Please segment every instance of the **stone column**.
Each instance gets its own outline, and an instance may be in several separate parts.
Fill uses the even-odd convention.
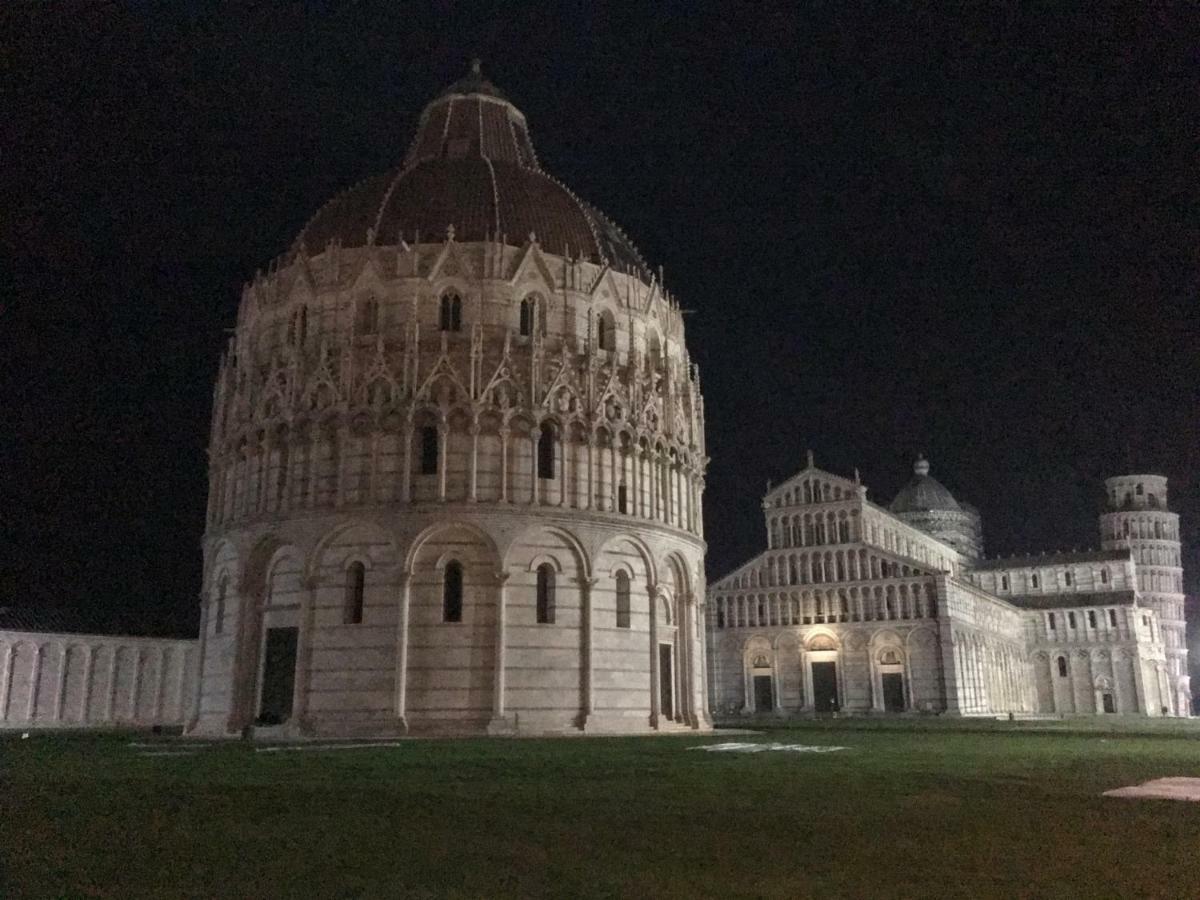
[[[402,439],[404,443],[403,466],[403,479],[401,487],[401,501],[406,504],[411,502],[412,494],[412,450],[414,438],[414,431],[413,422],[410,416],[405,422],[401,430]]]
[[[408,642],[411,598],[411,571],[401,570],[399,576],[400,599],[398,612],[395,657],[396,661],[395,684],[395,712],[401,732],[408,732],[407,713],[407,676]]]
[[[540,501],[539,452],[539,443],[540,429],[535,426],[529,432],[531,451],[531,462],[530,471],[531,481],[530,504],[537,505]]]
[[[305,720],[307,714],[311,674],[312,636],[312,624],[315,613],[316,593],[320,583],[318,577],[310,577],[305,580],[299,616],[297,639],[296,669],[293,689],[292,714],[289,730],[297,735],[304,734],[307,728]]]
[[[367,494],[365,498],[360,499],[360,502],[378,503],[383,493],[380,489],[379,468],[379,452],[380,432],[377,424],[372,429],[370,437],[370,453]]]
[[[589,722],[594,718],[594,667],[593,646],[594,636],[593,589],[598,579],[581,577],[577,579],[579,585],[581,610],[581,705],[580,728],[586,730]]]
[[[55,722],[61,721],[63,702],[63,696],[66,684],[67,646],[65,643],[60,645],[60,664],[56,679],[54,691],[54,703],[52,715]]]
[[[493,703],[492,716],[488,726],[488,733],[507,733],[512,731],[512,725],[507,718],[505,705],[506,693],[506,610],[507,603],[506,586],[509,577],[509,572],[496,572],[494,576],[496,587],[496,600],[494,646]]]
[[[30,676],[30,692],[27,702],[26,719],[31,721],[35,718],[37,698],[39,690],[39,683],[41,679],[42,658],[47,645],[38,645],[34,655]],[[136,676],[134,682],[136,688]]]
[[[446,499],[448,458],[448,448],[450,432],[449,424],[443,420],[438,427],[438,437],[439,441],[438,452],[438,501],[444,503]]]
[[[587,435],[587,457],[586,496],[584,505],[584,509],[589,510],[593,509],[594,497],[594,477],[595,431],[589,428]]]
[[[184,723],[186,733],[194,729],[198,723],[200,717],[208,639],[209,639],[209,598],[202,592],[200,598],[200,619],[197,654],[197,669],[193,687],[193,695],[190,701],[190,711]],[[84,717],[86,721],[92,681],[93,656],[91,646],[89,645],[88,677],[86,683],[84,706]],[[184,700],[181,692],[180,702],[182,711]],[[4,716],[0,715],[0,721]]]
[[[657,585],[653,583],[647,583],[647,590],[649,599],[651,660],[650,673],[651,705],[650,726],[656,730],[660,727],[660,710],[658,628],[658,606]]]
[[[506,427],[502,427],[499,431],[499,437],[501,448],[501,474],[500,495],[499,502],[504,503],[508,502],[508,471],[509,467],[508,460],[509,438],[510,432]]]
[[[469,471],[469,477],[468,502],[477,502],[478,450],[480,427],[477,421],[471,424],[469,430],[471,437],[471,455]]]
[[[85,660],[84,677],[81,702],[80,723],[87,723],[93,687],[95,654],[93,645],[89,643],[84,648]],[[181,717],[188,715],[185,705],[184,685],[182,682],[179,686],[180,708]],[[184,717],[184,726],[190,729],[194,723],[194,718],[190,724],[188,719]],[[3,702],[4,688],[0,684],[0,702]],[[199,698],[199,677],[197,677],[197,703]],[[0,721],[4,720],[4,711],[0,708]],[[186,674],[185,666],[181,666],[181,673]]]

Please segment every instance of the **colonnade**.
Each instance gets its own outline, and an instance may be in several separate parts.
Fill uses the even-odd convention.
[[[821,623],[883,621],[937,618],[937,605],[934,587],[926,578],[887,586],[855,587],[833,590],[714,596],[714,615],[710,616],[710,627],[718,629],[771,626],[786,626]]]
[[[660,443],[633,440],[623,431],[615,441],[607,428],[571,422],[564,433],[557,423],[485,429],[476,421],[457,431],[444,418],[436,427],[438,456],[435,474],[415,473],[419,427],[407,418],[393,428],[371,426],[364,435],[345,423],[314,438],[307,431],[264,432],[258,444],[243,443],[231,459],[212,467],[208,514],[210,528],[264,515],[389,502],[491,502],[538,505],[616,513],[656,521],[702,535],[703,474],[688,457]],[[553,429],[554,454],[551,477],[539,469],[539,442],[546,427]],[[499,460],[481,460],[481,440],[487,436],[498,442]],[[492,476],[497,483],[482,486],[480,474]]]
[[[1022,712],[1030,710],[1026,655],[1018,648],[977,635],[964,632],[954,632],[953,647],[958,688],[959,712],[966,713]]]

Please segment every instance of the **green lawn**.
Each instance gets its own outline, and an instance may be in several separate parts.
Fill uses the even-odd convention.
[[[742,736],[605,739],[408,741],[397,747],[256,754],[250,746],[224,743],[187,756],[140,757],[127,735],[5,736],[0,744],[0,896],[11,897],[743,896],[747,897],[1116,896],[1200,897],[1200,804],[1101,798],[1101,790],[1170,775],[1200,775],[1200,732],[1184,725],[1118,726],[1108,731],[1057,723],[1034,730],[1019,724],[837,721]],[[821,754],[699,752],[690,747],[729,740],[844,745],[847,751]],[[160,739],[166,750],[180,740]]]

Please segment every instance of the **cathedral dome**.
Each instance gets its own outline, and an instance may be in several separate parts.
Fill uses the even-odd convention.
[[[962,508],[947,488],[929,474],[929,462],[921,455],[914,464],[914,476],[898,493],[888,508],[895,513],[941,510],[957,511]]]
[[[649,278],[647,265],[626,235],[605,216],[543,170],[532,145],[524,115],[481,75],[477,61],[468,75],[446,89],[424,109],[414,140],[402,164],[392,171],[368,178],[326,203],[306,225],[292,249],[317,254],[331,241],[346,247],[373,245],[391,246],[443,238],[452,227],[456,241],[501,240],[519,243],[533,235],[545,251],[569,258],[590,261]]]

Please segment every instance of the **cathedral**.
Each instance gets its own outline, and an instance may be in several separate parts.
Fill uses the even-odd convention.
[[[984,716],[1090,714],[1189,715],[1191,698],[1187,670],[1178,515],[1168,509],[1166,477],[1128,474],[1107,479],[1107,507],[1100,517],[1101,550],[989,559],[983,556],[981,516],[931,475],[929,461],[918,458],[912,478],[886,507],[871,502],[857,472],[851,479],[817,468],[810,453],[806,468],[765,495],[766,550],[708,587],[711,707],[717,716],[918,713]]]
[[[705,682],[701,508],[705,462],[703,406],[678,304],[617,225],[541,168],[524,115],[475,68],[427,104],[403,163],[338,195],[312,217],[284,256],[246,287],[214,391],[197,700],[187,730],[196,735],[380,735],[410,733],[628,733],[709,728]]]

